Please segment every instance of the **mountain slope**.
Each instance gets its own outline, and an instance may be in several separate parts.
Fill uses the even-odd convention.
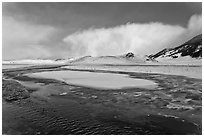
[[[168,48],[164,49],[161,51],[153,55],[148,56],[153,59],[168,58],[177,58],[181,57],[190,56],[192,58],[202,58],[202,34],[201,34],[197,36],[188,41],[181,45],[177,47],[173,48]]]

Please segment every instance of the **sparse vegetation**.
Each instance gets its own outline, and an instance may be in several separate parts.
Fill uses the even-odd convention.
[[[29,92],[27,91],[25,87],[24,87],[19,83],[15,81],[11,80],[3,80],[2,83],[3,81],[2,86],[2,96],[4,100],[11,102],[11,101],[15,101],[23,99],[29,98],[30,96]]]

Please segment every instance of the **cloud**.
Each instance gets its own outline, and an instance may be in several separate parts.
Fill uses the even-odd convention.
[[[3,16],[3,59],[12,59],[31,58],[49,57],[51,56],[49,52],[40,44],[41,42],[49,39],[49,35],[55,32],[55,30],[53,27],[42,25],[36,25],[28,24],[24,22],[21,22],[16,20],[11,17]]]
[[[189,30],[197,33],[197,32],[200,33],[202,32],[202,16],[200,15],[196,15],[198,14],[191,16],[191,18],[189,20],[188,24],[188,28]]]
[[[193,37],[197,35],[202,33],[202,16],[200,15],[196,15],[198,14],[191,16],[188,23],[188,27],[186,31],[186,34],[188,38],[191,37]]]
[[[181,34],[178,38],[174,40],[176,42],[174,43],[182,44],[192,38],[200,34],[202,34],[202,15],[200,15],[194,14],[196,15],[192,15],[189,20],[187,24],[187,29],[186,27],[184,33]]]
[[[92,55],[92,56],[107,55],[117,55],[126,53],[131,51],[137,54],[142,55],[149,54],[157,52],[162,49],[168,47],[178,46],[182,42],[193,35],[201,33],[202,23],[202,19],[201,15],[193,15],[189,20],[187,28],[181,26],[175,25],[170,25],[157,22],[153,22],[141,24],[135,23],[123,25],[112,28],[106,28],[92,29],[86,30],[72,34],[64,38],[64,42],[71,47],[71,52],[73,52],[75,56]]]
[[[24,46],[20,46],[14,47],[14,48],[9,50],[9,49],[4,50],[3,48],[3,52],[6,51],[10,53],[8,55],[4,55],[6,59],[18,60],[19,59],[31,59],[44,58],[48,58],[52,56],[52,54],[46,49],[41,46],[43,45],[28,45]]]
[[[130,52],[140,55],[150,54],[155,53],[167,47],[174,47],[179,45],[185,42],[195,36],[202,33],[202,15],[192,15],[187,23],[187,27],[184,27],[177,25],[164,24],[160,22],[140,23],[128,23],[124,25],[117,26],[110,28],[91,28],[87,30],[79,31],[64,37],[55,42],[55,38],[62,30],[58,29],[48,25],[43,25],[29,24],[25,22],[19,21],[7,16],[3,16],[3,60],[14,59],[23,59],[46,58],[66,58],[72,56],[81,56],[90,55],[94,56],[107,55],[118,55]],[[67,30],[63,30],[64,34]]]

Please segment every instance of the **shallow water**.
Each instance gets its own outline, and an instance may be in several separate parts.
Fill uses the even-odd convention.
[[[86,80],[87,78],[98,80],[101,78],[112,79],[116,81],[122,77],[134,80],[136,78],[145,79],[149,79],[159,84],[154,90],[133,88],[127,89],[107,90],[103,90],[92,88],[87,88],[83,86],[75,86],[63,83],[55,80],[45,79],[36,79],[19,76],[21,79],[16,77],[20,84],[26,87],[30,94],[30,98],[24,100],[8,103],[10,102],[3,102],[2,114],[3,126],[3,134],[40,134],[44,135],[69,134],[74,135],[79,134],[83,135],[87,134],[92,135],[96,134],[99,135],[111,134],[118,135],[120,134],[125,135],[149,134],[153,135],[162,134],[174,135],[183,134],[201,134],[202,117],[201,113],[202,99],[202,81],[197,79],[193,79],[185,77],[162,75],[152,74],[144,75],[146,74],[131,73],[127,74],[101,73],[78,71],[66,71],[59,74],[55,71],[46,71],[48,76],[46,77],[40,73],[32,73],[32,75],[38,74],[36,77],[50,78],[59,80],[74,79],[72,80],[82,79]],[[107,76],[103,75],[110,74]],[[188,107],[190,104],[191,108]]]
[[[34,135],[38,134],[47,135],[63,135],[67,134],[68,135],[95,135],[93,134],[100,135],[134,135],[141,134],[139,135],[147,134],[153,135],[162,134],[193,134],[197,132],[196,126],[193,124],[183,120],[179,118],[175,118],[162,116],[150,115],[141,115],[129,120],[127,116],[134,112],[130,110],[123,114],[123,111],[119,110],[114,107],[109,108],[102,105],[93,105],[95,104],[87,105],[81,104],[77,101],[65,99],[58,97],[52,97],[52,101],[48,103],[44,103],[38,104],[35,102],[25,102],[20,105],[4,104],[3,111],[3,134],[15,135],[18,134],[29,134]]]
[[[55,79],[59,80],[64,81],[69,84],[76,85],[84,86],[87,87],[105,89],[112,89],[131,88],[136,88],[134,87],[142,88],[146,88],[150,89],[151,88],[155,88],[157,84],[152,81],[143,79],[131,78],[127,74],[123,74],[105,73],[91,72],[75,71],[71,71],[68,70],[64,71],[52,71],[42,72],[27,74],[29,77]]]

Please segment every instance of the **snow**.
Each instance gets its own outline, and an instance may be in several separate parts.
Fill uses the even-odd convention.
[[[157,58],[158,62],[154,62],[150,61],[145,62],[141,59],[137,57],[133,58],[128,58],[116,56],[108,56],[94,57],[88,56],[80,58],[75,58],[64,60],[29,60],[7,61],[3,61],[3,64],[14,65],[14,64],[25,65],[69,65],[62,68],[75,69],[96,70],[101,70],[120,71],[129,72],[150,73],[155,73],[162,74],[177,75],[186,76],[188,77],[202,79],[202,58],[199,59],[193,58],[189,56],[181,57],[179,52],[178,54],[175,54],[179,57],[178,58],[166,57],[161,57]],[[111,65],[112,66],[107,66],[107,65]]]
[[[96,65],[83,65],[67,66],[61,67],[64,68],[78,70],[97,70],[114,71],[132,72],[143,73],[149,73],[164,74],[173,75],[186,76],[192,78],[202,79],[202,66],[190,66],[172,65],[160,65],[157,64],[153,65],[143,65],[125,66],[114,66]]]
[[[162,59],[162,57],[158,57],[157,60],[159,62],[163,64],[174,65],[193,65],[202,66],[202,59],[199,59],[193,58],[189,56],[187,56],[181,57],[179,53],[174,55],[178,56],[178,58],[167,57],[163,57]]]
[[[127,58],[123,57],[111,56],[105,56],[97,57],[93,57],[87,56],[89,57],[83,57],[85,58],[78,59],[72,62],[72,64],[106,64],[121,65],[130,65],[138,63],[145,63],[142,59],[138,58]]]

